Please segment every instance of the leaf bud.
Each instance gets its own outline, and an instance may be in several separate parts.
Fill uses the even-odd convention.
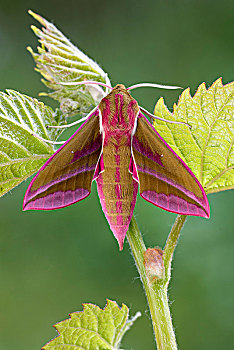
[[[163,252],[161,249],[155,248],[148,248],[144,253],[144,267],[145,265],[146,274],[151,283],[154,282],[159,279],[163,279],[165,271],[164,267],[163,258]]]

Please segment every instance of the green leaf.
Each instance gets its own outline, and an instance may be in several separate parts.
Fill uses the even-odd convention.
[[[47,125],[57,125],[59,122],[60,115],[54,112],[50,107],[46,107],[42,102],[12,90],[7,90],[7,94],[0,91],[0,197],[37,171],[45,162],[54,151],[53,147],[40,139],[39,137],[50,140],[55,140],[61,132],[56,129],[47,129]]]
[[[217,192],[234,188],[234,149],[233,145],[234,135],[234,82],[223,86],[221,79],[217,79],[208,90],[204,83],[200,85],[194,97],[191,97],[189,88],[181,94],[177,105],[174,105],[173,113],[169,112],[162,98],[157,103],[155,109],[155,115],[167,119],[180,121],[188,123],[191,127],[175,124],[171,124],[155,120],[154,125],[158,132],[173,149],[187,164],[197,177],[205,189],[207,193]]]
[[[29,11],[29,12],[36,20],[42,24],[43,28],[41,30],[34,26],[31,27],[35,34],[39,37],[39,41],[41,45],[38,49],[38,53],[34,53],[30,46],[28,49],[32,55],[36,63],[36,70],[45,78],[41,81],[54,92],[48,94],[44,93],[42,95],[48,95],[61,103],[60,109],[69,116],[78,113],[86,113],[92,108],[97,105],[106,93],[100,86],[94,85],[63,86],[59,83],[77,82],[87,80],[102,82],[110,85],[109,79],[106,73],[101,69],[99,65],[92,60],[76,47],[51,23],[39,15]]]
[[[119,349],[120,343],[125,333],[132,325],[135,320],[140,316],[139,312],[131,319],[129,321],[129,309],[124,303],[120,309],[115,301],[107,300],[107,304],[103,310],[97,306],[92,304],[83,304],[83,312],[75,312],[70,314],[70,318],[55,325],[54,327],[60,335],[45,345],[41,350],[72,350],[70,349],[79,350],[115,350]]]

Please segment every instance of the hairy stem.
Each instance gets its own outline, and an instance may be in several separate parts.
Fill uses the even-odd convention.
[[[166,286],[167,288],[168,286],[171,275],[171,264],[173,257],[174,251],[178,242],[181,230],[182,229],[187,217],[186,215],[178,215],[172,228],[167,240],[165,247],[164,246],[163,256],[165,272],[164,284],[165,282]]]
[[[187,216],[178,216],[168,237],[163,256],[165,271],[164,277],[153,281],[148,278],[147,275],[144,263],[144,253],[147,251],[142,237],[134,217],[132,219],[127,235],[128,241],[144,287],[149,306],[156,341],[158,350],[177,350],[175,335],[173,329],[169,306],[168,304],[167,289],[170,278],[171,260],[172,262],[173,253],[177,243],[179,235]]]

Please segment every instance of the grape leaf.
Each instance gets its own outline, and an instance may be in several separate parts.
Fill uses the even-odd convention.
[[[115,301],[107,300],[107,304],[103,310],[97,306],[92,304],[83,304],[83,312],[75,312],[70,314],[70,319],[58,323],[53,327],[58,331],[59,335],[44,346],[41,350],[72,350],[70,349],[79,350],[115,350],[119,349],[120,343],[125,333],[132,325],[135,320],[140,316],[139,312],[131,319],[129,321],[129,309],[124,303],[120,309]]]
[[[34,53],[30,46],[28,49],[32,55],[36,63],[36,70],[46,79],[41,79],[45,85],[55,91],[48,94],[44,93],[42,95],[48,95],[61,103],[60,107],[63,112],[69,116],[79,113],[86,113],[92,108],[99,103],[106,93],[102,87],[95,85],[64,86],[59,83],[75,82],[87,80],[102,82],[110,85],[109,79],[106,73],[101,69],[99,65],[92,60],[76,47],[51,23],[39,15],[29,11],[29,12],[38,22],[44,26],[41,30],[34,26],[30,26],[34,32],[39,38],[41,45],[38,49],[38,53]]]
[[[234,149],[233,145],[234,135],[234,82],[226,85],[222,85],[222,80],[218,78],[208,90],[204,83],[199,86],[195,94],[192,98],[188,88],[181,95],[177,105],[175,105],[171,114],[165,105],[162,97],[155,106],[155,115],[166,119],[187,122],[191,127],[183,125],[173,124],[162,122],[158,120],[154,120],[154,125],[158,132],[180,157],[184,160],[200,181],[207,193],[217,192],[234,188]]]
[[[53,147],[40,139],[39,137],[50,140],[54,140],[62,133],[56,129],[47,129],[47,125],[58,125],[60,122],[60,115],[53,112],[53,110],[37,100],[12,90],[7,90],[7,94],[0,91],[0,197],[37,171],[44,163],[54,151]]]

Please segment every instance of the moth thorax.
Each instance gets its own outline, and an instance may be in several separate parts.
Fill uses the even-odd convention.
[[[128,92],[123,85],[117,85],[110,94],[103,98],[99,105],[99,108],[102,115],[102,125],[104,129],[109,129],[113,130],[115,128],[126,132],[127,133],[131,132],[134,128],[135,122],[139,109],[138,105],[136,101]]]

